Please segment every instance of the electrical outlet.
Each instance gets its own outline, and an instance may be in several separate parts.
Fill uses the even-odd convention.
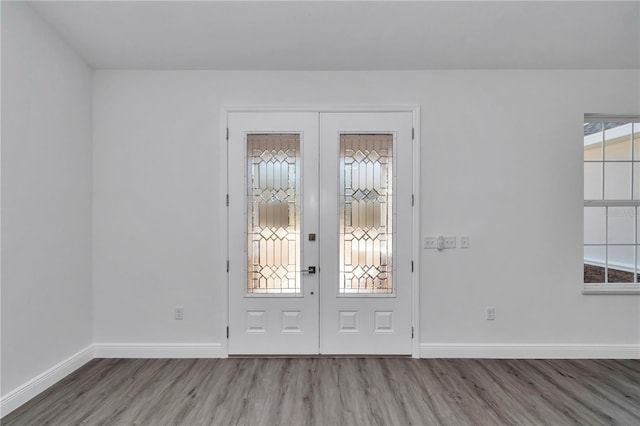
[[[463,248],[469,248],[469,236],[461,236],[460,239],[460,247]]]
[[[495,320],[495,308],[493,307],[487,307],[486,310],[486,320]]]
[[[448,236],[450,237],[445,236],[444,239],[444,248],[447,249],[451,249],[456,248],[456,245],[457,237],[453,236]]]
[[[184,307],[182,306],[176,306],[175,309],[175,320],[183,320],[184,316]]]
[[[426,249],[436,249],[437,247],[437,237],[425,236],[423,238],[423,248]]]

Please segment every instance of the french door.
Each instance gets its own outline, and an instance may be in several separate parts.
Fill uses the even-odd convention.
[[[411,243],[412,239],[412,113],[229,112],[228,116],[229,242],[229,354],[410,354],[412,333]]]

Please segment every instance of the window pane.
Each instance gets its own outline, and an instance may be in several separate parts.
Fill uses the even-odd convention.
[[[393,273],[392,259],[393,213],[392,199],[393,187],[393,134],[340,134],[340,245],[339,249],[340,269],[339,292],[345,294],[353,293],[360,294],[375,293],[388,294],[393,293],[392,277]]]
[[[584,123],[584,161],[602,161],[603,157],[603,149],[602,123]]]
[[[610,245],[607,247],[608,253],[608,260],[607,264],[608,268],[608,283],[633,283],[633,274],[635,263],[635,251],[633,246],[618,246]]]
[[[604,152],[605,161],[621,160],[628,161],[632,160],[632,142],[631,135],[632,125],[629,123],[606,123],[605,138],[605,154]]]
[[[300,136],[296,134],[252,134],[247,136],[248,184],[247,214],[248,220],[248,293],[300,293],[300,210],[298,201],[300,177]]]
[[[602,163],[584,163],[584,200],[602,200]]]
[[[606,209],[603,207],[584,207],[584,244],[606,244]]]
[[[635,207],[608,207],[608,213],[607,217],[608,223],[608,244],[634,244],[635,218]]]
[[[601,143],[589,145],[584,147],[584,161],[602,161],[603,152]]]
[[[589,135],[597,133],[602,131],[602,123],[600,122],[595,122],[593,123],[584,123],[584,135],[585,137]]]
[[[606,246],[589,246],[584,248],[584,283],[605,283],[605,278],[604,267],[606,252]]]
[[[634,162],[633,165],[633,199],[636,200],[640,200],[640,162]]]
[[[640,207],[636,207],[635,213],[636,221],[636,239],[635,243],[638,244],[640,244]]]
[[[633,125],[633,129],[634,135],[633,133],[634,145],[634,160],[639,161],[640,161],[640,123],[634,123]]]
[[[640,245],[636,245],[636,283],[640,283]]]
[[[604,163],[604,176],[605,180],[604,187],[604,198],[607,200],[627,200],[631,199],[631,172],[632,170],[631,163]]]

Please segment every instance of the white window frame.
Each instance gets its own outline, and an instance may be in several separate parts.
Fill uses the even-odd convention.
[[[598,294],[606,295],[611,294],[623,294],[640,295],[640,263],[638,259],[638,254],[640,242],[637,218],[634,222],[634,244],[633,242],[635,267],[633,283],[608,283],[608,257],[605,255],[604,269],[605,283],[583,283],[583,289],[582,293],[587,295]],[[634,207],[636,219],[640,213],[640,199],[618,200],[606,199],[600,200],[584,200],[584,207],[604,207],[608,216],[608,207]],[[640,116],[609,116],[597,114],[585,114],[583,123],[611,123],[615,122],[634,123],[640,123]],[[607,131],[603,128],[601,132],[594,134],[593,138],[602,138],[603,157],[601,161],[602,165],[603,192],[605,187],[603,182],[606,178],[605,169],[605,164],[619,161],[606,159],[605,139],[608,131],[616,135],[615,128]],[[605,244],[585,244],[583,231],[583,248],[589,246],[603,246],[607,249],[609,245],[620,245],[618,244],[609,244],[608,237],[608,217],[605,221]],[[636,162],[634,148],[635,150],[634,128],[632,123],[631,128],[632,145],[631,160]],[[634,174],[636,170],[632,162],[631,173],[631,194],[634,194]],[[598,160],[588,161],[583,159],[583,164],[590,162],[598,162]]]

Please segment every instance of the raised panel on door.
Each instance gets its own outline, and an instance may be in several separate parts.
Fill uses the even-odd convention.
[[[321,352],[327,354],[411,354],[412,316],[411,248],[412,198],[412,113],[322,113],[321,118],[321,168],[320,187],[323,208],[321,218],[322,241],[321,250]]]
[[[309,240],[308,234],[318,234],[318,115],[314,113],[262,113],[232,112],[228,114],[229,255],[229,354],[315,354],[319,353],[318,292],[318,275],[304,273],[308,266],[318,266],[318,242]]]

